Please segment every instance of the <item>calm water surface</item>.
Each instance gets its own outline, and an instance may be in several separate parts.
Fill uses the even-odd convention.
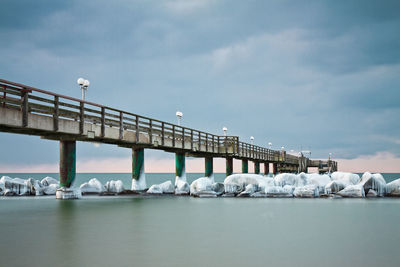
[[[399,266],[400,256],[398,249],[400,213],[400,199],[244,199],[232,198],[202,199],[186,197],[98,197],[93,196],[73,201],[58,201],[51,197],[0,198],[0,266],[279,266]],[[77,180],[96,177],[101,180],[106,177],[122,179],[109,174],[92,174],[87,177],[80,174]],[[174,174],[148,175],[148,180],[161,180]],[[217,180],[223,179],[223,175],[218,175]]]

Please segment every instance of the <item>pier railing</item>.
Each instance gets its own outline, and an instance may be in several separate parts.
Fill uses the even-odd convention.
[[[85,130],[85,124],[90,124],[100,127],[100,135],[91,137],[96,141],[112,143],[114,140],[107,140],[106,131],[110,128],[119,130],[119,135],[116,139],[124,141],[124,135],[133,135],[134,144],[163,149],[181,149],[185,151],[207,153],[223,156],[229,154],[234,157],[255,160],[273,162],[283,162],[293,164],[298,164],[298,156],[288,155],[283,151],[278,151],[239,141],[238,136],[221,136],[166,122],[98,104],[20,84],[0,79],[0,108],[19,110],[22,114],[22,128],[28,128],[29,113],[52,118],[52,132],[56,135],[59,130],[61,120],[73,121],[79,124],[79,135],[89,135]]]

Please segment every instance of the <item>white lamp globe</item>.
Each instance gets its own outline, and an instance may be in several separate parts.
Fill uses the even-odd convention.
[[[180,118],[183,117],[183,113],[179,111],[177,111],[176,114],[176,116]]]
[[[83,86],[88,87],[90,84],[89,80],[84,80]]]
[[[78,78],[77,83],[82,86],[83,84],[84,86],[85,79],[81,78]]]

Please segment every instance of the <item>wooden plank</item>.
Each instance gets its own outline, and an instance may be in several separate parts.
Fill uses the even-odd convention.
[[[184,136],[185,132],[185,129],[186,128],[182,127],[182,149],[184,149],[184,140],[185,140]]]

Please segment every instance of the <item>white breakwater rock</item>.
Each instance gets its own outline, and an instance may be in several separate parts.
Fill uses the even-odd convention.
[[[85,193],[89,194],[99,194],[104,192],[105,190],[104,186],[102,184],[98,179],[94,178],[92,178],[87,182],[83,183],[80,187],[81,191],[84,195]]]
[[[376,173],[372,174],[368,172],[365,172],[362,176],[360,182],[358,183],[364,187],[365,194],[367,194],[370,189],[376,191],[378,196],[380,197],[384,196],[386,189],[386,182],[382,175],[380,173]]]
[[[174,193],[175,190],[173,185],[171,181],[166,181],[166,182],[159,184],[152,185],[147,191],[147,193],[152,194],[169,194]]]
[[[224,191],[227,193],[232,193],[236,194],[241,192],[245,190],[246,186],[252,184],[252,185],[256,185],[258,189],[256,190],[260,189],[264,190],[267,186],[273,185],[273,179],[271,178],[256,174],[233,174],[225,178],[224,183]]]
[[[387,196],[396,197],[400,197],[400,178],[391,182],[386,185],[386,194]]]
[[[340,191],[344,189],[346,186],[346,185],[343,181],[337,180],[336,180],[328,183],[325,187],[325,192],[328,194],[335,194]]]
[[[291,185],[297,187],[303,186],[308,184],[308,179],[306,174],[305,173],[301,173],[297,175],[296,174],[286,173],[281,173],[283,174],[279,174],[274,177],[275,185],[283,187],[283,186],[287,185]]]
[[[50,177],[46,177],[42,179],[41,182],[42,186],[48,186],[52,184],[54,184],[59,185],[59,181],[54,178]]]
[[[272,186],[266,187],[264,191],[267,198],[268,197],[285,198],[289,197],[293,197],[293,192],[295,188],[293,186],[287,185],[283,187],[279,186]]]
[[[238,195],[238,197],[248,197],[259,191],[258,185],[256,184],[248,184],[247,186],[246,184],[245,190]]]
[[[189,194],[190,190],[190,188],[189,183],[188,185],[186,178],[186,174],[184,170],[183,173],[181,177],[177,176],[176,175],[175,184],[175,194],[178,195],[184,195]]]
[[[110,193],[120,193],[125,190],[123,183],[121,180],[111,180],[106,183],[104,187],[105,188],[105,192]]]
[[[321,174],[314,173],[310,174],[307,174],[307,176],[308,184],[312,184],[317,186],[320,194],[322,194],[326,193],[325,186],[331,182],[332,181],[330,177],[328,175],[324,174]]]
[[[200,197],[214,197],[218,195],[220,195],[224,193],[224,185],[221,183],[215,183],[214,181],[214,177],[212,176],[210,177],[202,177],[197,179],[191,183],[190,188],[190,195]]]
[[[312,198],[319,197],[319,190],[318,186],[313,184],[309,184],[304,186],[296,187],[293,193],[294,196],[300,198]]]
[[[356,185],[349,185],[347,186],[342,190],[337,193],[337,195],[344,197],[355,198],[360,198],[365,197],[365,193],[364,188],[362,185],[358,184]]]
[[[345,172],[333,172],[331,175],[331,179],[334,181],[339,181],[346,186],[349,185],[353,185],[358,184],[360,180],[360,176],[357,174]]]
[[[6,196],[21,195],[30,195],[31,193],[32,186],[30,185],[30,181],[18,178],[13,178],[6,176],[4,176],[0,178],[0,192]]]

